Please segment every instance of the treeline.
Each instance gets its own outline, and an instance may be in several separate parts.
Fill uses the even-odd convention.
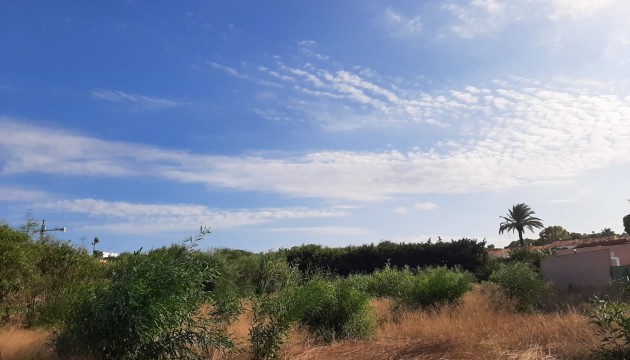
[[[401,268],[407,266],[414,269],[436,266],[445,266],[449,268],[459,268],[473,273],[479,277],[483,277],[486,272],[489,260],[484,241],[478,241],[474,239],[463,238],[458,240],[418,243],[396,243],[385,241],[375,245],[350,246],[338,248],[323,247],[319,245],[303,245],[280,251],[286,258],[289,263],[297,265],[302,272],[317,271],[324,271],[343,276],[355,274],[370,274],[379,269],[383,269],[387,263],[393,267]]]

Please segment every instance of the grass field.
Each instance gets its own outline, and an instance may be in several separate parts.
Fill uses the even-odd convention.
[[[584,359],[590,354],[590,350],[597,348],[599,343],[594,328],[588,324],[588,319],[576,309],[572,308],[550,313],[523,314],[513,311],[508,301],[492,295],[492,306],[487,292],[479,288],[466,295],[462,304],[430,312],[394,312],[390,310],[391,302],[386,299],[372,300],[379,319],[377,339],[373,341],[341,342],[330,344],[315,343],[308,335],[298,329],[294,330],[283,347],[281,357],[285,359],[321,360],[328,359],[360,360],[393,359],[515,359],[529,360],[540,359]],[[14,329],[0,330],[0,360],[27,359],[57,359],[46,342],[48,333],[41,331]],[[249,324],[249,315],[246,311],[230,328],[244,351],[223,356],[217,353],[214,359],[247,359],[251,356],[247,348]],[[496,303],[503,304],[502,309],[497,309]]]

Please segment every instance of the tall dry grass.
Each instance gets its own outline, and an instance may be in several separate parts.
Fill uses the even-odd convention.
[[[283,347],[281,355],[282,359],[314,360],[339,359],[349,360],[414,359],[436,360],[449,359],[512,359],[519,360],[584,359],[599,344],[594,327],[588,324],[588,319],[577,310],[570,308],[563,311],[545,314],[522,314],[513,311],[508,300],[493,292],[481,287],[466,295],[461,305],[447,307],[431,312],[392,312],[390,300],[380,299],[373,301],[379,320],[377,340],[373,341],[324,344],[314,342],[305,332],[298,329],[294,330]],[[46,343],[46,333],[14,329],[0,332],[0,350],[3,359],[55,359]],[[228,328],[244,351],[226,355],[216,354],[213,358],[235,360],[248,359],[252,356],[248,351],[248,334],[251,317],[247,312]]]
[[[36,359],[49,360],[56,359],[52,350],[47,343],[48,333],[44,331],[37,331],[14,328],[0,329],[0,360],[31,360]]]

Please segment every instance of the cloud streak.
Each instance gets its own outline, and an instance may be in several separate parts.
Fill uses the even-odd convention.
[[[189,105],[189,103],[174,100],[127,93],[122,91],[114,90],[108,90],[96,89],[91,91],[91,97],[95,100],[119,103],[126,103],[135,105],[145,109],[157,109],[177,107],[185,105]]]
[[[406,38],[411,38],[416,37],[422,33],[423,24],[419,16],[409,18],[389,7],[388,6],[383,15],[383,19],[386,25],[389,28],[391,37]]]
[[[312,209],[300,207],[288,208],[271,208],[224,210],[212,209],[205,206],[192,204],[146,204],[85,198],[80,199],[62,200],[34,203],[37,209],[58,212],[81,214],[94,218],[107,220],[107,224],[82,226],[81,230],[104,231],[109,233],[132,234],[155,234],[165,232],[185,231],[196,228],[201,225],[209,225],[216,229],[226,229],[292,219],[306,219],[340,217],[346,215],[346,211],[339,209]]]

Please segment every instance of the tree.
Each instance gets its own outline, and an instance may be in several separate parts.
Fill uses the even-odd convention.
[[[598,235],[602,237],[613,236],[617,234],[610,228],[604,228],[596,235]]]
[[[92,240],[93,252],[93,256],[96,252],[96,246],[100,241],[98,237],[95,237],[93,241]]]
[[[500,216],[504,221],[500,224],[499,233],[500,235],[505,231],[518,232],[520,244],[523,248],[525,245],[523,237],[523,232],[527,229],[533,232],[535,228],[543,228],[542,220],[533,216],[535,212],[531,210],[529,206],[523,203],[513,205],[512,210],[508,209],[508,213],[507,216]]]
[[[623,218],[623,222],[624,228],[625,233],[630,235],[630,213]]]
[[[523,241],[517,240],[512,241],[504,248],[509,249],[513,249],[520,248],[524,245],[527,247],[531,246],[538,245],[539,241],[527,238],[526,238],[522,240]]]
[[[542,244],[547,244],[551,243],[555,241],[564,240],[571,238],[571,234],[565,229],[561,226],[550,226],[545,228],[540,232],[539,239]]]

